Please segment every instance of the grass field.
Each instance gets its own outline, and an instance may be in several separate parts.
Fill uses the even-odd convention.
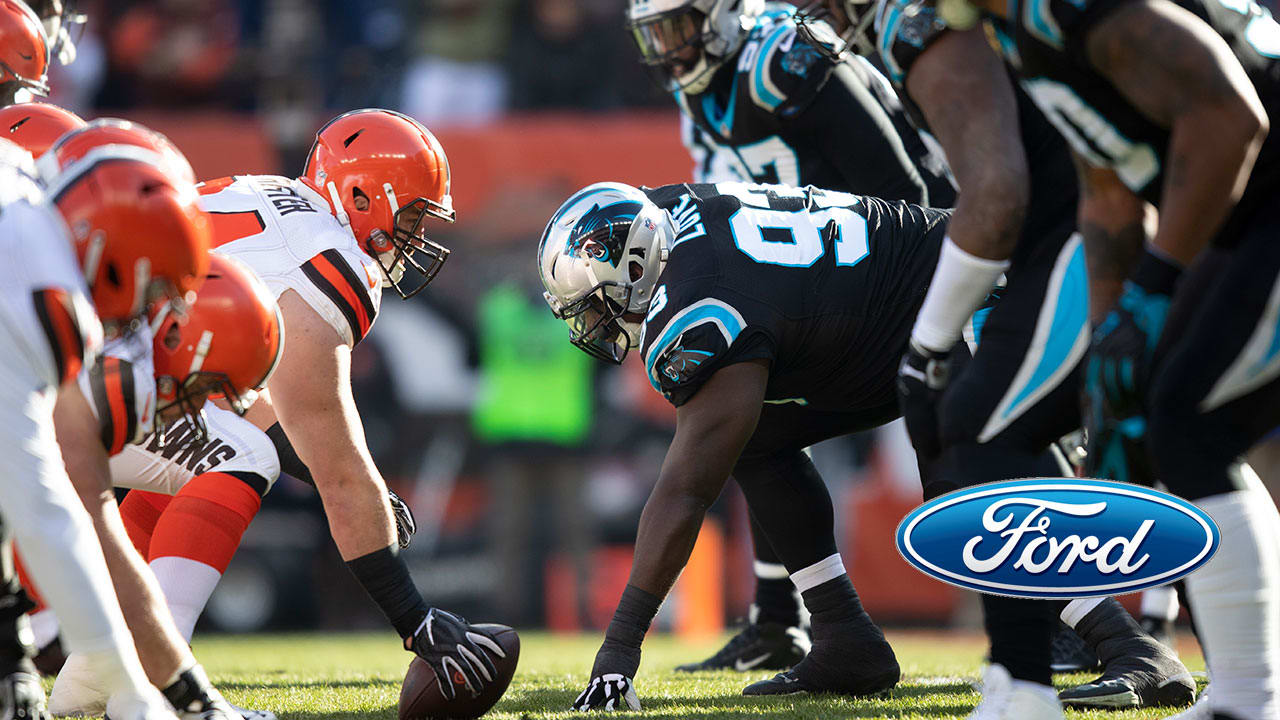
[[[674,674],[669,668],[715,649],[717,640],[693,644],[662,636],[649,637],[637,686],[644,712],[621,717],[713,719],[832,720],[839,718],[965,718],[979,699],[969,683],[978,678],[986,641],[981,635],[907,631],[888,633],[904,671],[904,679],[887,699],[863,700],[800,696],[780,700],[741,697],[742,686],[769,673]],[[282,720],[338,720],[350,718],[393,720],[401,681],[409,660],[392,634],[380,634],[324,634],[245,636],[211,636],[196,639],[195,651],[226,695],[238,705],[275,710]],[[566,637],[524,632],[521,665],[506,696],[488,717],[507,720],[582,717],[567,709],[584,684],[600,637],[595,635]],[[1068,712],[1068,718],[1160,718],[1172,713],[1154,710],[1135,712]],[[1194,672],[1204,669],[1193,643],[1182,645],[1183,659]],[[1058,676],[1059,684],[1084,681],[1086,676]]]

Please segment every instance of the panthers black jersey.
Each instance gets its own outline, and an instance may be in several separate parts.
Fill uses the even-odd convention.
[[[1029,251],[1031,244],[1049,238],[1065,226],[1074,226],[1078,197],[1076,172],[1067,143],[1025,90],[1020,87],[1011,67],[1022,142],[1031,175],[1029,207],[1016,257]],[[949,30],[937,17],[935,8],[906,0],[881,0],[877,10],[878,50],[886,69],[886,74],[908,107],[911,118],[925,128],[923,117],[906,91],[906,78],[912,65],[932,43]]]
[[[895,398],[896,369],[934,269],[950,211],[807,187],[722,183],[668,186],[644,190],[653,202],[670,212],[678,227],[665,268],[658,279],[644,327],[641,353],[651,384],[677,407],[686,402],[717,369],[735,363],[758,359],[770,360],[767,403],[795,402],[821,410],[855,411],[884,406]]]
[[[1010,0],[1010,21],[993,21],[1002,52],[1019,73],[1024,87],[1081,156],[1096,165],[1113,168],[1120,179],[1135,193],[1158,206],[1162,189],[1169,130],[1150,121],[1090,64],[1084,47],[1087,34],[1097,22],[1129,0]],[[1280,56],[1280,25],[1254,0],[1173,0],[1176,4],[1201,18],[1221,35],[1250,78],[1270,118],[1280,113],[1280,70],[1275,59]],[[1265,142],[1233,219],[1245,217],[1271,198],[1280,179],[1280,140],[1273,132]]]
[[[951,207],[956,193],[945,160],[927,144],[907,118],[899,100],[882,75],[864,59],[851,55],[837,63],[797,34],[792,8],[785,9],[764,14],[739,51],[723,63],[706,90],[696,94],[676,93],[677,104],[704,134],[734,157],[737,174],[754,182],[807,185],[939,207]]]

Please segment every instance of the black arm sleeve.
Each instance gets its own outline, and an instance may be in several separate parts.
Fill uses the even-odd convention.
[[[794,137],[810,143],[821,137],[821,153],[837,165],[846,183],[845,190],[853,193],[922,204],[927,198],[926,185],[890,114],[870,85],[871,79],[865,68],[846,62],[837,67],[820,93],[789,129]]]
[[[297,454],[278,421],[265,432],[277,451],[282,473],[290,475],[314,487],[315,483],[310,471]]]

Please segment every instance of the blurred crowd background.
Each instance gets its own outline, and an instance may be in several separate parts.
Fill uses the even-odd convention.
[[[165,131],[188,155],[202,180],[237,173],[298,174],[316,128],[337,112],[371,105],[413,114],[439,136],[451,160],[458,223],[430,230],[454,254],[432,287],[408,303],[385,295],[375,332],[354,352],[357,399],[377,465],[416,511],[420,530],[406,557],[427,599],[476,619],[569,631],[604,627],[627,577],[636,522],[670,439],[675,414],[649,386],[634,357],[620,368],[602,366],[576,349],[543,303],[533,262],[538,235],[555,208],[578,187],[605,179],[652,185],[690,180],[692,164],[680,141],[678,117],[671,99],[650,81],[624,28],[625,0],[84,0],[79,8],[89,16],[75,64],[53,68],[51,100],[87,117],[122,116]],[[210,630],[380,626],[376,611],[343,567],[325,529],[321,505],[311,489],[286,477],[273,489],[202,622]],[[894,431],[819,446],[814,453],[836,500],[845,557],[867,607],[882,621],[953,623],[976,617],[959,592],[924,578],[903,563],[890,543],[897,520],[919,501],[919,486],[905,433]],[[752,586],[744,504],[730,483],[659,625],[693,634],[716,631],[746,608]]]

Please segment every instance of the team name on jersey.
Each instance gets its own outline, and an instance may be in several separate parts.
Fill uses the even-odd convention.
[[[154,433],[145,448],[148,452],[156,453],[167,459],[184,466],[191,472],[196,475],[205,473],[237,455],[236,449],[220,439],[207,437],[202,441],[185,418],[176,423],[161,437],[160,433]]]
[[[295,212],[302,212],[313,213],[317,210],[294,189],[288,181],[264,178],[258,178],[257,183],[269,199],[277,213],[281,216],[285,216]]]
[[[690,194],[685,194],[678,199],[676,206],[672,209],[671,214],[677,226],[677,236],[671,247],[673,248],[683,242],[707,235],[705,228],[697,205]]]

